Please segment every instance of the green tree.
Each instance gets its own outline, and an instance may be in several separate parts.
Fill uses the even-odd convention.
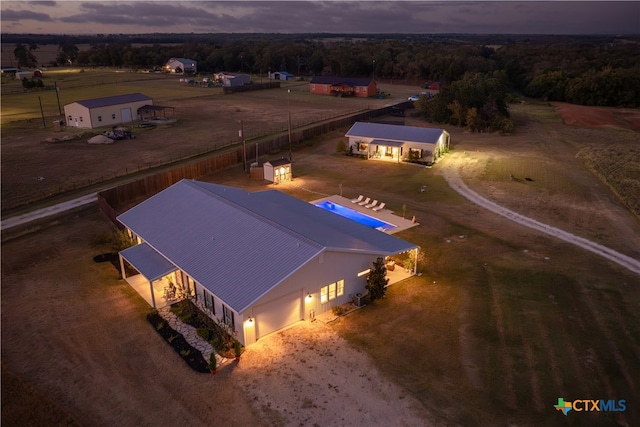
[[[75,62],[78,57],[79,52],[79,48],[75,44],[68,40],[63,40],[59,45],[58,50],[58,54],[56,60],[59,65],[71,65]]]
[[[371,301],[384,297],[389,279],[386,276],[387,271],[383,257],[378,257],[373,263],[373,267],[367,277],[367,283],[366,288],[369,294]]]
[[[17,43],[14,52],[14,56],[18,63],[18,67],[32,68],[36,67],[38,62],[33,52],[38,49],[37,45],[33,44],[28,47],[20,43]]]

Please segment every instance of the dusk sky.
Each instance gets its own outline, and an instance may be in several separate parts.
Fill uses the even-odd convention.
[[[1,33],[67,34],[170,33],[349,33],[357,34],[392,33],[547,34],[640,34],[640,1],[543,1],[539,2],[527,1],[358,1],[354,2],[322,1],[143,1],[1,1]]]

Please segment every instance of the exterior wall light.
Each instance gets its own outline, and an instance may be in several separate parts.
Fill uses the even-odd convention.
[[[253,319],[251,316],[248,320],[248,323],[252,324],[253,323]]]
[[[312,298],[312,296],[309,292],[308,295],[306,297],[307,301],[310,301]]]

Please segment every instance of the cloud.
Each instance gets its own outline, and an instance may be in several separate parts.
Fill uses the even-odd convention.
[[[153,32],[180,33],[343,33],[366,34],[403,33],[436,34],[440,33],[515,34],[598,34],[607,33],[640,34],[640,2],[633,1],[363,1],[195,1],[88,1],[26,2],[2,1],[2,23],[22,23],[24,33],[34,29],[33,21],[39,22],[38,32],[65,33],[149,33]],[[49,14],[40,13],[45,7]]]
[[[1,17],[3,22],[17,22],[27,20],[32,20],[36,21],[47,22],[51,21],[51,17],[47,14],[43,13],[39,13],[25,10],[18,11],[9,9],[10,10],[3,10]]]

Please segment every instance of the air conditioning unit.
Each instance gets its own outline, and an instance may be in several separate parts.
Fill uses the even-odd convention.
[[[353,301],[354,303],[357,307],[361,307],[365,305],[364,297],[362,294],[358,293],[354,295]]]

